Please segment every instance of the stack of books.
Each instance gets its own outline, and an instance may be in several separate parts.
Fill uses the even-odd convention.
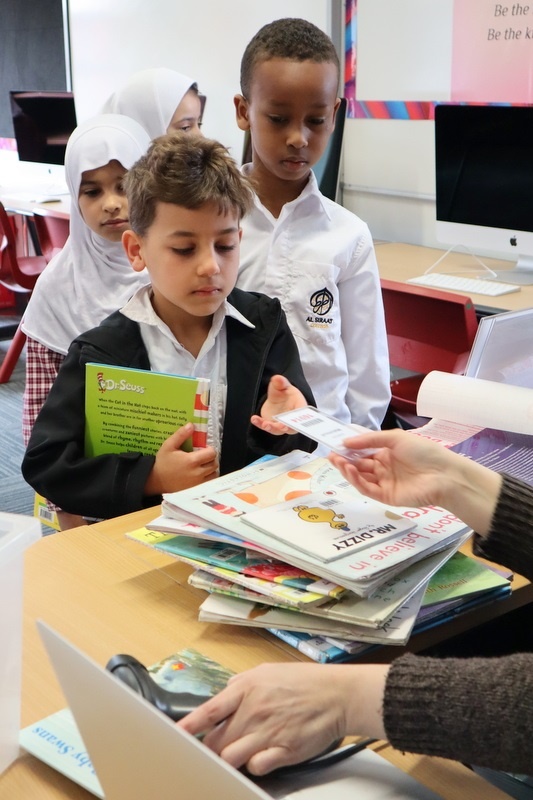
[[[456,552],[470,534],[464,523],[442,508],[390,508],[360,495],[328,461],[296,450],[283,457],[265,460],[196,487],[163,496],[162,515],[143,529],[129,533],[128,537],[171,554],[195,568],[188,581],[209,594],[198,610],[200,620],[265,628],[319,662],[351,660],[367,648],[385,644],[404,645],[418,625],[427,626],[456,612],[462,605],[510,592],[509,579]],[[449,587],[450,597],[435,588],[428,592],[428,581],[439,576]],[[475,572],[466,579],[441,576],[443,568]]]

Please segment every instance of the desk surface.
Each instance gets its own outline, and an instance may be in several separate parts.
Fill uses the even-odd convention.
[[[103,665],[116,652],[130,652],[146,663],[152,663],[169,653],[190,645],[237,672],[267,660],[285,661],[304,660],[303,656],[264,632],[231,626],[200,623],[197,619],[198,605],[204,594],[186,584],[190,568],[165,555],[127,539],[123,534],[142,525],[159,514],[158,507],[92,526],[44,537],[27,551],[25,559],[25,582],[22,726],[64,707],[65,702],[33,623],[42,618]],[[399,753],[384,742],[374,747],[385,758],[411,774],[448,800],[503,800],[507,796],[461,765],[441,759]],[[0,779],[0,796],[14,800],[37,796],[41,800],[89,800],[91,795],[32,756],[23,754]]]
[[[35,202],[25,198],[23,200],[23,193],[18,197],[16,192],[11,195],[0,192],[0,200],[8,212],[16,214],[29,215],[33,214],[36,209],[42,214],[64,219],[70,219],[70,196],[63,196],[59,199],[55,201],[42,203]]]
[[[377,243],[375,247],[380,277],[386,279],[404,282],[409,278],[421,275],[443,255],[444,251],[415,245],[396,243]],[[496,297],[489,297],[485,295],[471,294],[470,296],[476,308],[483,313],[492,313],[533,307],[533,285],[520,287],[520,291]],[[460,272],[466,277],[480,277],[479,266],[472,255],[466,253],[452,252],[447,255],[441,267],[447,271]],[[492,269],[503,270],[513,268],[512,262],[483,258],[483,262]],[[457,294],[465,294],[454,290],[445,289]]]

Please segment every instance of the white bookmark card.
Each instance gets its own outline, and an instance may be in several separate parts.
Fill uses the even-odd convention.
[[[368,429],[355,424],[343,423],[312,406],[307,406],[276,415],[274,418],[291,428],[328,447],[334,452],[352,461],[364,456],[370,455],[376,451],[372,449],[355,450],[345,447],[343,443],[345,439],[359,434],[368,433]]]

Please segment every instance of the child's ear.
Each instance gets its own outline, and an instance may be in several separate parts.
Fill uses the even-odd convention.
[[[129,229],[122,234],[122,243],[127,256],[134,270],[140,272],[146,267],[146,262],[145,262],[142,250],[142,240],[133,230]]]
[[[337,97],[334,107],[333,122],[335,123],[337,113],[341,103],[341,98],[339,97]]]
[[[248,118],[248,101],[241,95],[235,95],[234,99],[234,103],[236,111],[236,120],[239,128],[244,131],[249,130],[250,126]]]

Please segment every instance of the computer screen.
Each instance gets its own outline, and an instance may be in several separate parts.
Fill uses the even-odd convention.
[[[438,240],[451,246],[467,246],[475,251],[490,250],[504,258],[516,260],[516,269],[502,272],[508,282],[533,283],[533,107],[516,106],[456,105],[442,104],[435,107],[436,211]]]
[[[73,93],[64,91],[10,91],[11,110],[19,160],[49,164],[63,164],[67,140],[76,126],[76,115]]]

